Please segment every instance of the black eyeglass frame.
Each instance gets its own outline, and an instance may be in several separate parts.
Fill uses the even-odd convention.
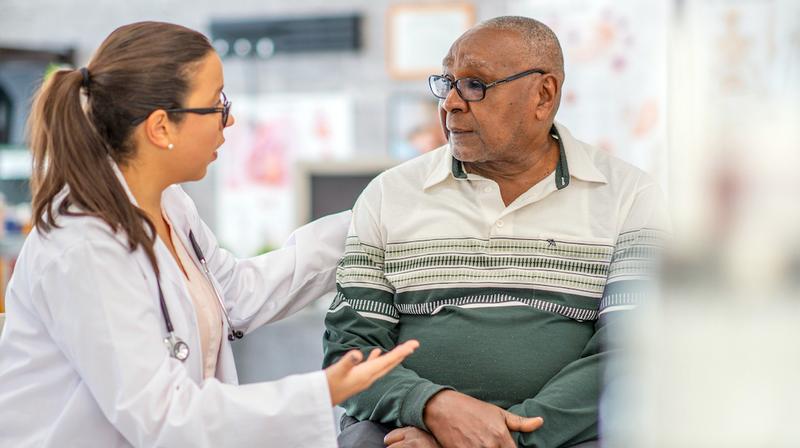
[[[227,124],[232,103],[227,97],[224,92],[221,92],[223,103],[222,107],[198,108],[183,108],[157,109],[158,110],[162,110],[168,113],[191,113],[205,115],[215,113],[222,113],[222,125],[224,129]],[[136,126],[147,119],[155,110],[146,115],[133,120],[132,125]]]
[[[450,85],[450,88],[446,91],[449,92],[454,86],[459,96],[459,97],[468,102],[477,102],[483,100],[485,97],[487,90],[495,86],[515,80],[535,73],[542,74],[546,74],[546,71],[539,69],[530,69],[493,82],[486,84],[478,78],[469,77],[452,80],[444,75],[433,75],[429,76],[429,87],[433,95],[439,99],[446,99],[447,95],[439,96],[434,89],[434,85],[435,81],[442,79],[447,81]],[[482,94],[480,98],[474,99],[469,99],[465,98],[460,89],[459,85],[463,80],[475,81],[481,86]]]

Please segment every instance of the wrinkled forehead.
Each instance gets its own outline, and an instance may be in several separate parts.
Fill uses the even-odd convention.
[[[469,30],[455,41],[441,62],[444,69],[465,68],[483,70],[491,70],[518,65],[519,61],[524,59],[528,52],[520,35],[516,31],[485,28]]]
[[[496,61],[491,61],[476,55],[468,55],[456,55],[445,57],[442,62],[443,67],[448,68],[459,67],[463,68],[486,69],[491,69],[497,66]]]

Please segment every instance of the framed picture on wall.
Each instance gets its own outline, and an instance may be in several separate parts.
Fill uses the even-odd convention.
[[[386,40],[387,46],[387,67],[390,74],[394,79],[423,79],[431,74],[441,72],[441,62],[453,41],[475,23],[475,10],[473,5],[468,3],[455,3],[451,4],[398,4],[390,6],[387,12]]]

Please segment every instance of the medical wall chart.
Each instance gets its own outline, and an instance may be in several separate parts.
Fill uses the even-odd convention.
[[[566,125],[577,138],[599,147],[645,170],[665,185],[667,173],[666,152],[668,36],[671,2],[662,1],[615,0],[518,0],[509,2],[508,13],[536,18],[551,27],[560,40],[564,54],[566,76],[560,108],[556,120]]]
[[[302,160],[309,161],[340,160],[352,155],[354,135],[352,100],[345,94],[294,94],[237,95],[234,102],[236,125],[226,130],[226,143],[220,150],[217,169],[217,209],[218,237],[221,244],[240,256],[248,256],[282,245],[296,225],[292,190],[295,163]]]

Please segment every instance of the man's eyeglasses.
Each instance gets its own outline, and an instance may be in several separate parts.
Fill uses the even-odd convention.
[[[224,92],[221,92],[221,97],[222,107],[198,108],[180,108],[162,109],[166,112],[171,113],[191,113],[205,115],[215,113],[221,113],[222,123],[222,127],[225,128],[228,122],[232,102],[228,100]],[[132,125],[136,126],[148,118],[151,113],[133,120]]]
[[[538,69],[531,69],[488,84],[476,78],[463,78],[456,80],[452,80],[446,76],[442,75],[431,75],[429,78],[429,86],[434,96],[440,99],[445,99],[452,88],[454,87],[461,98],[465,101],[472,102],[481,101],[485,96],[486,92],[489,88],[527,76],[536,73],[545,75],[545,71]]]

